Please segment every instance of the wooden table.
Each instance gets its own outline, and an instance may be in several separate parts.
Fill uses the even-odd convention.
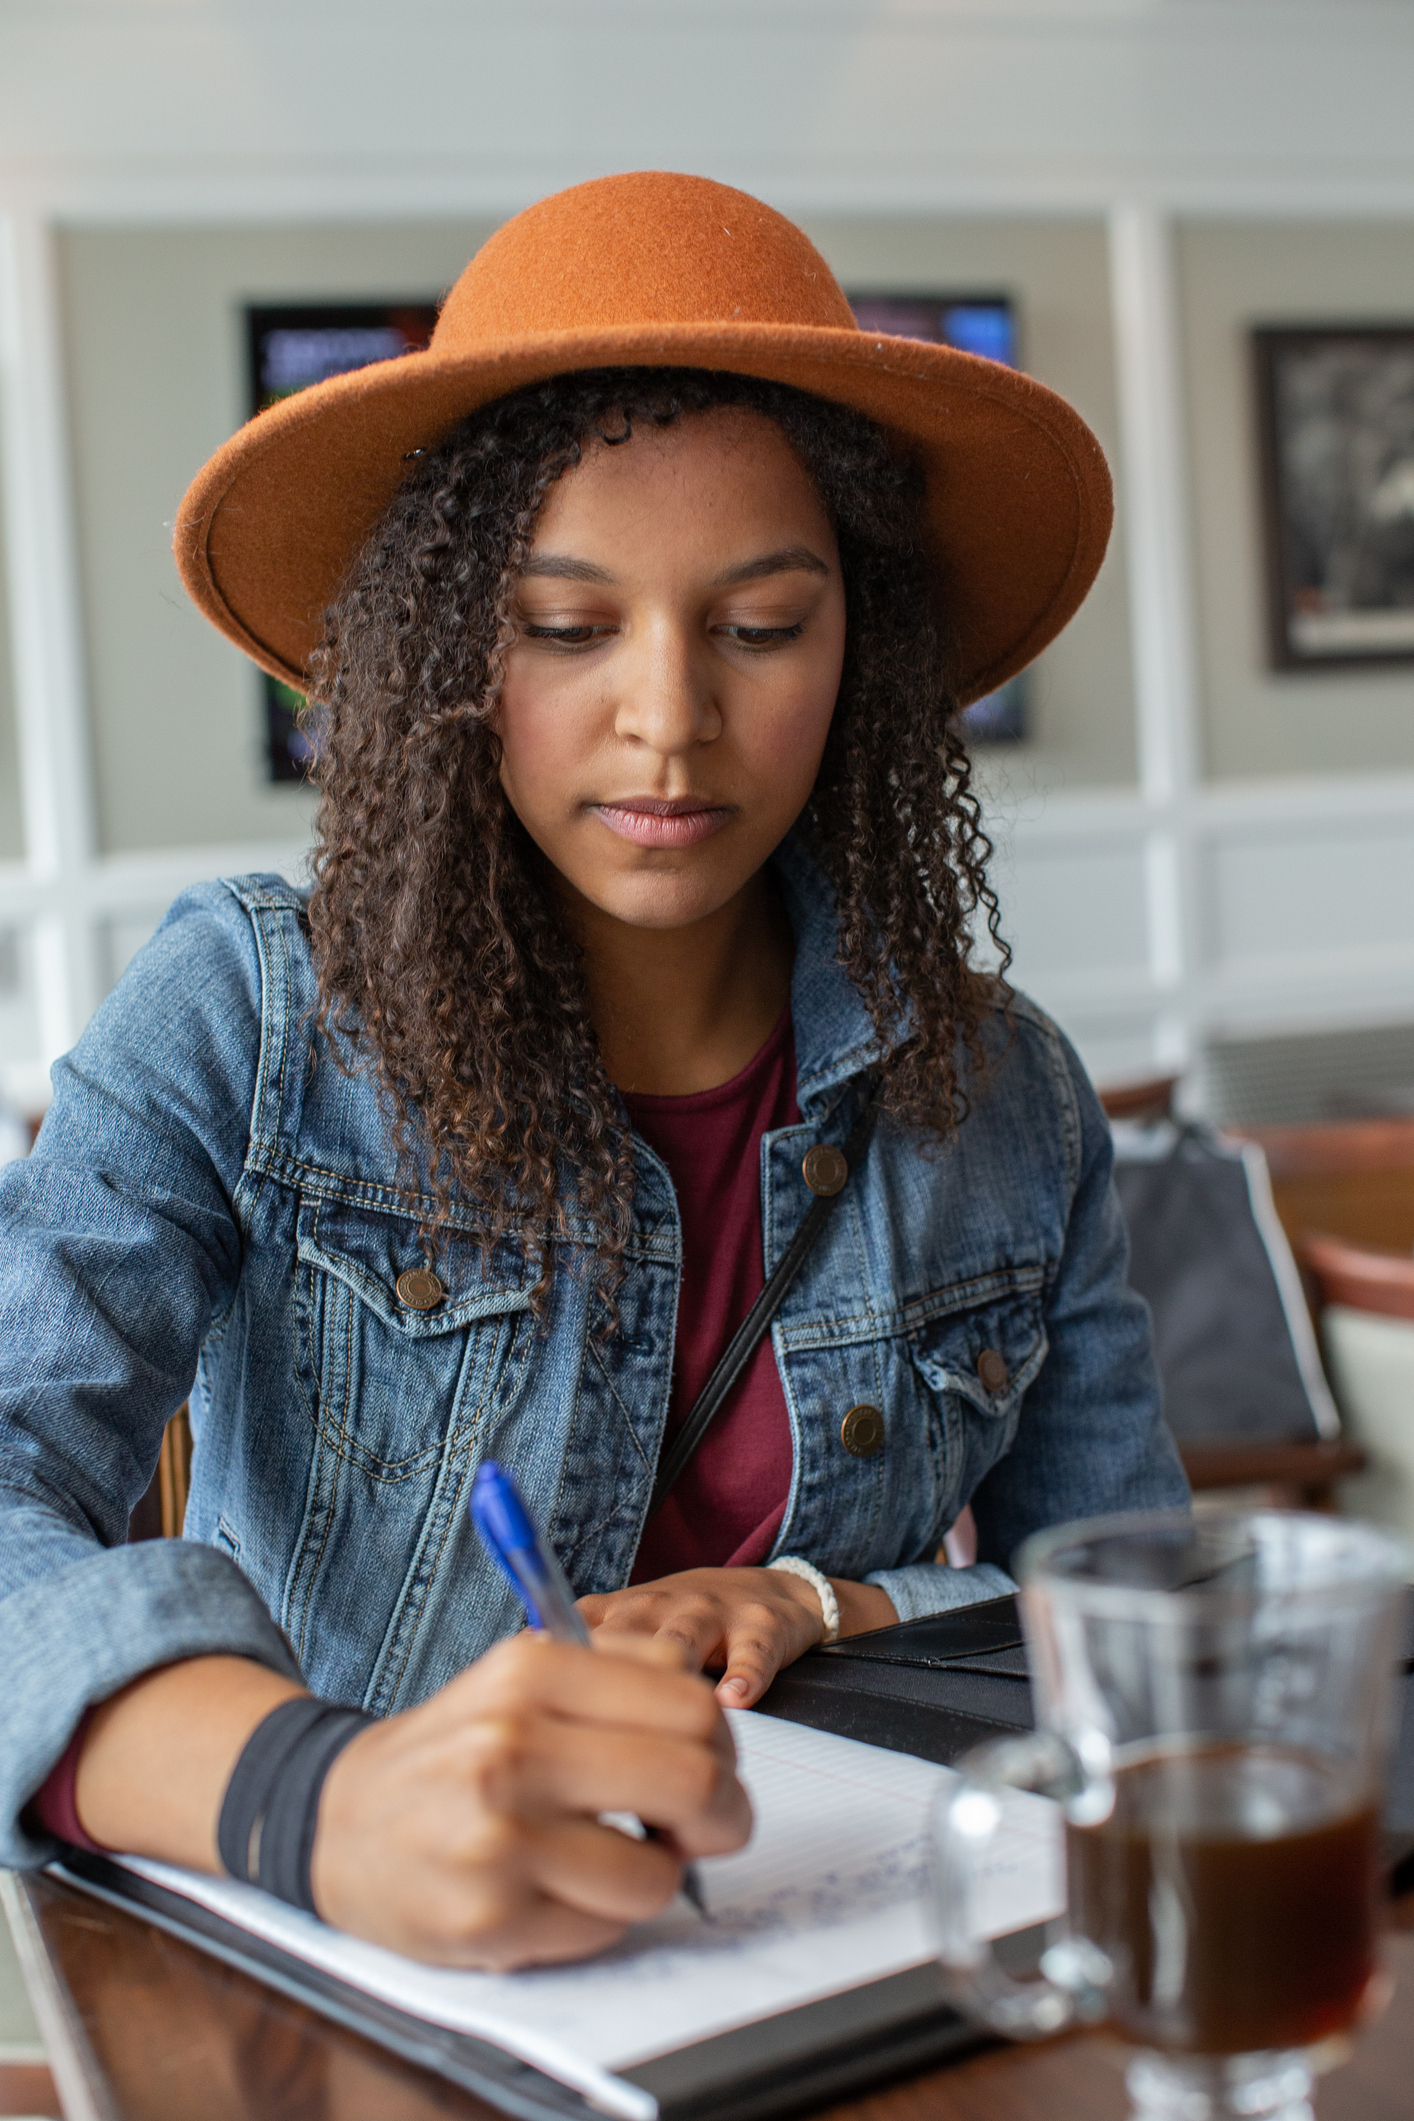
[[[50,1977],[48,2036],[64,2103],[20,2105],[0,2080],[0,2113],[63,2113],[66,2121],[436,2121],[503,2121],[491,2109],[138,1920],[44,1877],[20,1885]],[[1084,2035],[1029,2048],[996,2047],[831,2111],[830,2121],[1122,2121],[1125,2105],[1117,2048],[1100,2036]],[[1316,2104],[1321,2121],[1409,2121],[1414,2105],[1414,1895],[1394,1907],[1387,1963],[1396,1980],[1395,2002],[1357,2044],[1352,2061],[1322,2081]],[[35,2071],[26,2096],[45,2095]]]

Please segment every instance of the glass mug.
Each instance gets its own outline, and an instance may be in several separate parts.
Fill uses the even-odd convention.
[[[1309,2121],[1313,2073],[1342,2058],[1344,2036],[1375,2001],[1382,1791],[1408,1553],[1398,1540],[1337,1517],[1268,1511],[1196,1517],[1155,1513],[1072,1524],[1033,1537],[1019,1555],[1020,1602],[1036,1697],[1038,1732],[977,1747],[939,1800],[933,1819],[934,1902],[948,1996],[968,2015],[1011,2037],[1041,2036],[1078,2022],[1104,2022],[1135,2050],[1126,2073],[1134,2115],[1188,2121],[1232,2115]],[[1005,1791],[1019,1787],[1059,1799],[1064,1821],[1067,1908],[1032,1980],[1012,1980],[981,1932],[980,1903]]]

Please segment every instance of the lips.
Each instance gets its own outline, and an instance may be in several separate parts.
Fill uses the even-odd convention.
[[[592,804],[593,813],[616,835],[644,848],[680,848],[697,844],[721,830],[729,820],[729,809],[696,798],[666,799],[631,797],[620,801]]]

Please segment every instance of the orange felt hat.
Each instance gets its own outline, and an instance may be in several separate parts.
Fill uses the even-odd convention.
[[[466,415],[511,391],[559,373],[605,366],[688,366],[770,378],[857,409],[914,443],[926,466],[933,543],[955,644],[954,680],[964,701],[980,697],[1028,664],[1076,612],[1102,563],[1112,517],[1111,479],[1097,439],[1066,401],[1024,374],[941,345],[862,333],[830,269],[800,229],[752,196],[700,177],[648,171],[594,180],[546,198],[509,221],[481,248],[449,292],[428,348],[331,379],[275,404],[240,429],[195,478],[178,513],[173,549],[184,584],[203,613],[265,670],[303,690],[306,659],[322,635],[322,615],[407,472],[409,453],[436,443]]]

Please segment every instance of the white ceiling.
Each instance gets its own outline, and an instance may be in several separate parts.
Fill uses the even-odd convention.
[[[1414,197],[1414,0],[711,0],[0,0],[0,188],[85,218],[503,210],[567,181],[608,169],[655,165],[700,169],[743,183],[797,209],[1100,204],[1119,195],[1190,205],[1408,210]]]

